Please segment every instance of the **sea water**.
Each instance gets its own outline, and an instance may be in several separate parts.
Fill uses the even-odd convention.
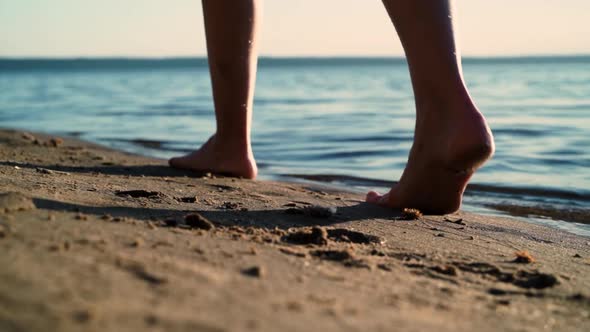
[[[415,117],[414,101],[406,61],[398,58],[261,58],[259,66],[255,97],[252,142],[262,178],[324,180],[360,191],[372,188],[385,190],[389,181],[397,180],[402,173],[412,141]],[[210,81],[206,59],[177,59],[4,59],[0,60],[0,126],[74,136],[132,152],[163,158],[185,153],[199,146],[214,132],[215,126]],[[496,213],[490,207],[498,205],[539,206],[588,212],[590,208],[590,57],[468,58],[464,60],[465,79],[474,99],[489,121],[496,141],[496,155],[472,179],[473,186],[465,200],[466,209],[486,213]],[[590,226],[574,223],[561,223],[540,215],[526,219],[563,228],[581,234],[590,235]]]

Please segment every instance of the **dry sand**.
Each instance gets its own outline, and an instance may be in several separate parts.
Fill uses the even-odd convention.
[[[359,195],[300,184],[243,180],[183,172],[167,168],[164,161],[132,155],[76,140],[5,130],[0,132],[0,194],[0,242],[0,331],[423,331],[433,329],[440,331],[537,331],[542,330],[587,331],[590,324],[590,239],[523,222],[460,212],[449,216],[423,216],[418,220],[403,220],[401,213],[363,203]]]

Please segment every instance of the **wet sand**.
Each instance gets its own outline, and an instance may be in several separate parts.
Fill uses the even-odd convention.
[[[387,331],[394,330],[491,331],[585,330],[590,323],[590,238],[517,221],[462,212],[445,216],[418,216],[364,204],[360,195],[316,186],[268,181],[252,181],[185,172],[168,168],[164,161],[123,153],[85,142],[2,129],[0,139],[0,331],[310,331]]]

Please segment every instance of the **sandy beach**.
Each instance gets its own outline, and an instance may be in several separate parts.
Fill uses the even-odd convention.
[[[168,168],[165,161],[125,153],[78,140],[12,130],[0,130],[0,326],[0,331],[421,331],[435,329],[439,331],[586,331],[590,325],[590,238],[510,219],[461,212],[445,216],[420,216],[410,211],[404,213],[366,204],[359,194],[336,191],[319,185],[246,180],[185,172]]]

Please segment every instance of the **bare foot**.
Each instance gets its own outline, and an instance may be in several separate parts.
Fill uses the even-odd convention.
[[[251,149],[247,148],[243,148],[243,146],[233,147],[231,143],[227,144],[218,141],[214,134],[201,148],[184,156],[171,158],[168,163],[171,167],[196,171],[205,171],[220,174],[250,179],[254,179],[257,174],[257,166],[253,155]]]
[[[384,196],[372,191],[366,195],[366,201],[395,208],[416,208],[426,213],[439,214],[451,213],[457,211],[460,207],[464,190],[473,173],[491,157],[494,151],[494,143],[492,135],[484,117],[477,109],[470,98],[466,98],[461,102],[455,103],[451,108],[439,105],[425,105],[419,110],[416,125],[415,138],[406,167],[398,183]]]

